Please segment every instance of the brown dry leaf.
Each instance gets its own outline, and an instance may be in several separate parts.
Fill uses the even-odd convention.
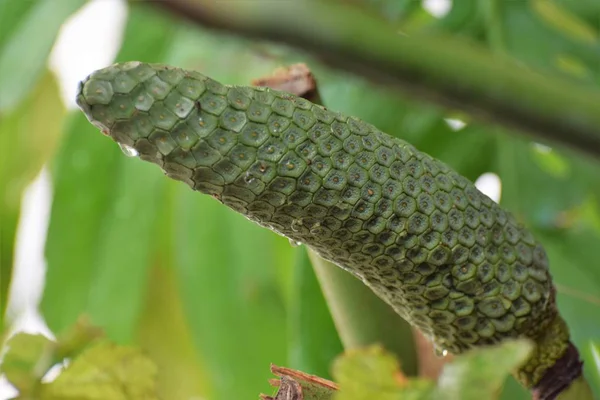
[[[306,64],[302,63],[298,63],[275,70],[272,75],[255,79],[250,83],[254,86],[261,86],[287,92],[304,98],[314,103],[320,104],[320,98],[314,76]]]
[[[281,379],[270,380],[271,385],[280,387],[275,397],[265,395],[261,395],[262,400],[331,400],[338,387],[334,382],[324,379],[320,377],[284,367],[272,365],[270,371]]]

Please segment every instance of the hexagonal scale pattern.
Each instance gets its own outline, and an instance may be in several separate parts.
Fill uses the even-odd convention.
[[[77,102],[93,124],[107,130],[111,137],[137,149],[148,160],[160,165],[170,177],[184,181],[196,190],[207,193],[261,225],[311,247],[324,258],[352,272],[410,322],[424,331],[441,348],[456,354],[473,347],[494,343],[508,337],[539,335],[557,316],[546,254],[524,227],[456,172],[402,140],[391,137],[359,119],[338,114],[290,94],[268,89],[224,86],[198,73],[160,65],[127,63],[115,65],[91,75],[80,86]],[[133,128],[141,121],[152,124],[138,134]]]

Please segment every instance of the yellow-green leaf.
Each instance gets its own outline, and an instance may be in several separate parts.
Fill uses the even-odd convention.
[[[407,400],[428,399],[433,388],[433,383],[425,380],[417,379],[408,380],[400,370],[400,366],[395,357],[378,346],[373,346],[365,349],[350,351],[335,361],[333,368],[333,374],[340,387],[340,391],[335,396],[335,400],[369,400],[373,399],[384,400]]]
[[[65,109],[60,99],[58,86],[51,72],[46,72],[35,88],[19,106],[11,113],[0,115],[0,222],[0,235],[2,239],[0,243],[0,329],[2,325],[2,316],[8,295],[8,288],[11,280],[13,259],[14,241],[19,215],[22,192],[40,171],[45,162],[51,157],[58,143],[65,113]]]
[[[102,342],[91,347],[74,360],[55,380],[43,386],[41,391],[40,400],[129,400],[134,399],[153,400],[158,399],[156,392],[156,383],[157,369],[153,362],[135,348],[115,345],[107,342]]]
[[[19,333],[11,338],[7,344],[8,351],[5,356],[0,367],[0,373],[5,374],[9,382],[12,383],[22,396],[34,394],[38,386],[41,379],[52,365],[52,356],[53,344],[49,339],[42,335],[34,335],[23,333]]]
[[[533,347],[530,341],[524,340],[507,341],[499,345],[470,351],[456,358],[453,362],[446,365],[438,381],[435,398],[470,400],[490,399],[497,398],[503,383],[509,375],[527,359]]]

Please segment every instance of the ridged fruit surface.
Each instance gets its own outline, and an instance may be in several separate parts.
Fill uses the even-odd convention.
[[[532,386],[566,349],[569,334],[555,307],[554,292],[545,251],[526,228],[463,177],[442,162],[356,118],[337,113],[293,95],[264,88],[225,86],[199,73],[166,66],[131,62],[96,71],[80,85],[77,102],[90,121],[122,146],[134,149],[142,159],[159,165],[167,175],[209,195],[261,225],[314,249],[317,253],[363,280],[369,287],[403,317],[433,340],[437,348],[456,354],[475,346],[492,344],[509,337],[528,337],[543,345],[518,375],[527,386]],[[553,338],[543,336],[552,330]]]

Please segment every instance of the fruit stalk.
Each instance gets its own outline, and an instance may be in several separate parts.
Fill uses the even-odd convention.
[[[536,343],[536,351],[515,375],[523,385],[545,396],[548,381],[559,393],[581,374],[581,362],[569,339],[569,331],[556,306],[555,293],[544,248],[522,224],[477,189],[474,185],[442,162],[356,118],[337,113],[293,95],[271,89],[223,85],[199,73],[162,65],[128,62],[97,71],[80,84],[77,103],[94,125],[131,153],[138,153],[141,159],[159,165],[168,177],[184,182],[193,189],[209,195],[258,224],[314,250],[318,254],[359,278],[406,320],[432,340],[440,352],[458,354],[475,347],[491,345],[509,338],[527,337]]]

